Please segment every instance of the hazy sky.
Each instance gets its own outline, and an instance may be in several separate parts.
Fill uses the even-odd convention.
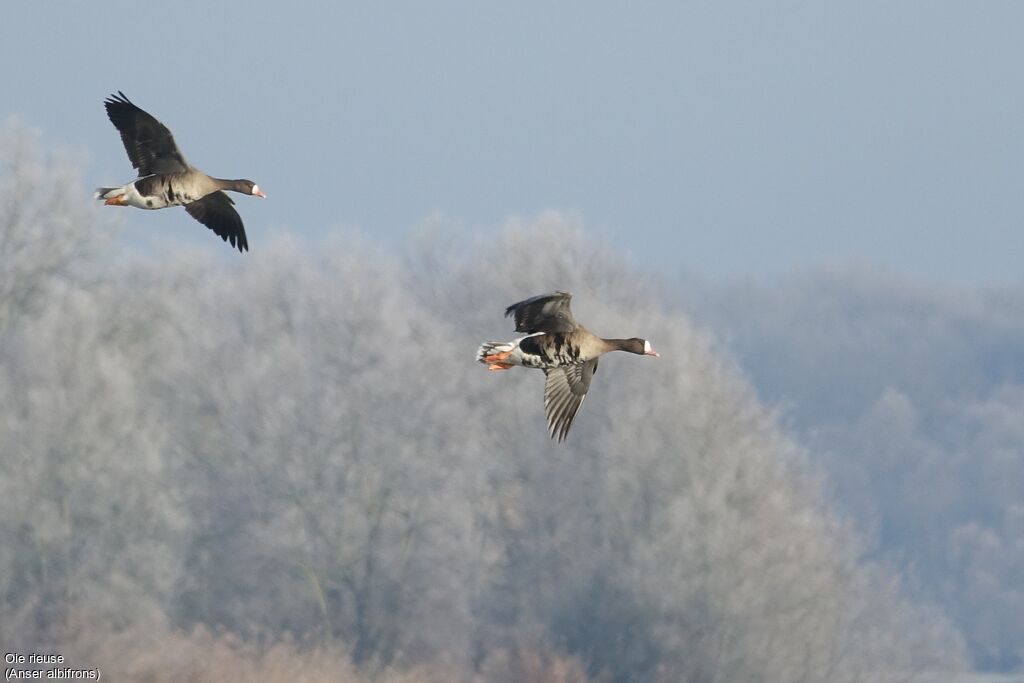
[[[551,208],[572,212],[638,260],[670,273],[680,269],[720,277],[773,274],[820,261],[863,261],[931,279],[979,283],[1021,280],[1024,232],[1024,3],[923,1],[652,3],[568,2],[213,3],[178,0],[172,3],[15,3],[0,22],[0,116],[12,114],[41,129],[48,138],[83,153],[88,187],[130,180],[132,171],[100,102],[118,88],[171,127],[188,160],[216,176],[253,178],[270,198],[238,200],[254,250],[283,230],[313,238],[336,226],[355,226],[387,244],[397,243],[411,228],[438,213],[475,231],[493,229],[510,215],[529,215]],[[181,211],[121,213],[131,234],[184,232],[213,249],[220,247]]]

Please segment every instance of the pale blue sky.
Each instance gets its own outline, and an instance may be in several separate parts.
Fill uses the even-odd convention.
[[[0,118],[11,113],[41,129],[48,138],[86,154],[86,186],[130,180],[131,169],[100,103],[118,88],[170,126],[188,159],[213,175],[253,178],[270,194],[266,202],[243,197],[238,202],[255,251],[279,232],[297,232],[312,239],[336,226],[356,226],[386,245],[396,244],[416,225],[437,212],[475,231],[493,229],[510,215],[529,216],[549,208],[571,212],[643,263],[669,273],[682,269],[715,277],[760,276],[824,261],[861,261],[923,278],[970,283],[1021,281],[1024,270],[1024,4],[1017,2],[807,2],[641,3],[579,2],[209,3],[178,0],[172,3],[16,3],[0,23]],[[129,231],[186,232],[218,249],[183,212],[124,212]]]

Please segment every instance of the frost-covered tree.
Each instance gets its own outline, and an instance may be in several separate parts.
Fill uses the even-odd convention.
[[[81,265],[89,253],[109,235],[109,227],[96,222],[83,199],[83,191],[78,178],[78,170],[68,154],[59,149],[46,146],[38,132],[15,120],[0,123],[0,256],[0,333],[17,315],[37,309],[50,287],[61,279],[71,276],[76,265]]]
[[[11,645],[55,643],[65,625],[75,618],[106,620],[115,625],[147,618],[161,621],[167,593],[177,579],[176,550],[183,524],[174,494],[162,480],[166,431],[154,404],[142,399],[139,381],[147,369],[141,364],[156,342],[145,329],[145,317],[121,318],[118,297],[123,284],[105,284],[89,273],[87,247],[110,229],[92,221],[72,168],[43,154],[32,132],[13,127],[0,140],[0,156],[6,162],[0,181],[7,204],[0,212],[0,470],[0,636]]]
[[[348,643],[357,664],[379,664],[463,651],[468,641],[469,599],[474,566],[468,544],[471,519],[466,510],[473,470],[463,464],[459,385],[434,358],[444,347],[444,332],[406,299],[395,265],[366,246],[351,245],[329,249],[317,260],[290,243],[271,244],[245,268],[225,271],[211,264],[197,275],[170,279],[180,284],[174,296],[189,303],[178,308],[176,352],[181,359],[169,380],[173,391],[164,392],[167,413],[178,427],[172,453],[196,531],[188,556],[189,574],[182,586],[180,618],[243,630],[286,629]],[[148,296],[161,296],[157,281]]]

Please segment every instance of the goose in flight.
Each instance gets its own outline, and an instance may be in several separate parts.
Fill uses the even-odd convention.
[[[486,342],[478,349],[477,360],[487,365],[490,371],[506,370],[518,365],[543,370],[546,376],[544,403],[550,437],[560,442],[564,440],[587,394],[600,357],[611,351],[625,351],[639,355],[660,356],[646,339],[608,339],[597,336],[576,322],[570,309],[571,294],[560,291],[535,297],[510,305],[504,315],[514,317],[517,332],[526,332],[526,336],[510,342]]]
[[[96,198],[105,200],[105,205],[130,206],[145,209],[158,209],[182,205],[190,215],[241,252],[249,249],[242,220],[233,206],[234,202],[223,190],[227,190],[262,198],[266,196],[255,183],[249,180],[228,180],[211,177],[188,163],[177,146],[169,129],[154,117],[134,104],[120,91],[104,100],[107,116],[119,132],[129,159],[138,173],[137,179],[121,187],[103,187],[96,190]]]

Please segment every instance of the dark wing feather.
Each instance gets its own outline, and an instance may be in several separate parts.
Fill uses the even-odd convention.
[[[506,317],[514,316],[517,332],[536,333],[540,332],[549,334],[570,332],[578,327],[570,309],[571,293],[559,291],[549,294],[536,296],[514,304],[508,307],[505,313]]]
[[[134,168],[138,170],[140,177],[145,175],[185,172],[189,167],[177,146],[169,129],[152,116],[129,101],[127,97],[119,91],[117,95],[111,95],[104,103],[109,119],[118,130],[128,156]]]
[[[585,398],[598,365],[598,359],[593,359],[584,363],[545,370],[546,378],[544,401],[550,437],[560,442],[564,440]]]
[[[237,212],[233,207],[234,202],[226,193],[219,191],[207,195],[203,198],[185,205],[186,211],[195,219],[209,228],[225,241],[238,248],[240,252],[249,250],[242,220]]]

